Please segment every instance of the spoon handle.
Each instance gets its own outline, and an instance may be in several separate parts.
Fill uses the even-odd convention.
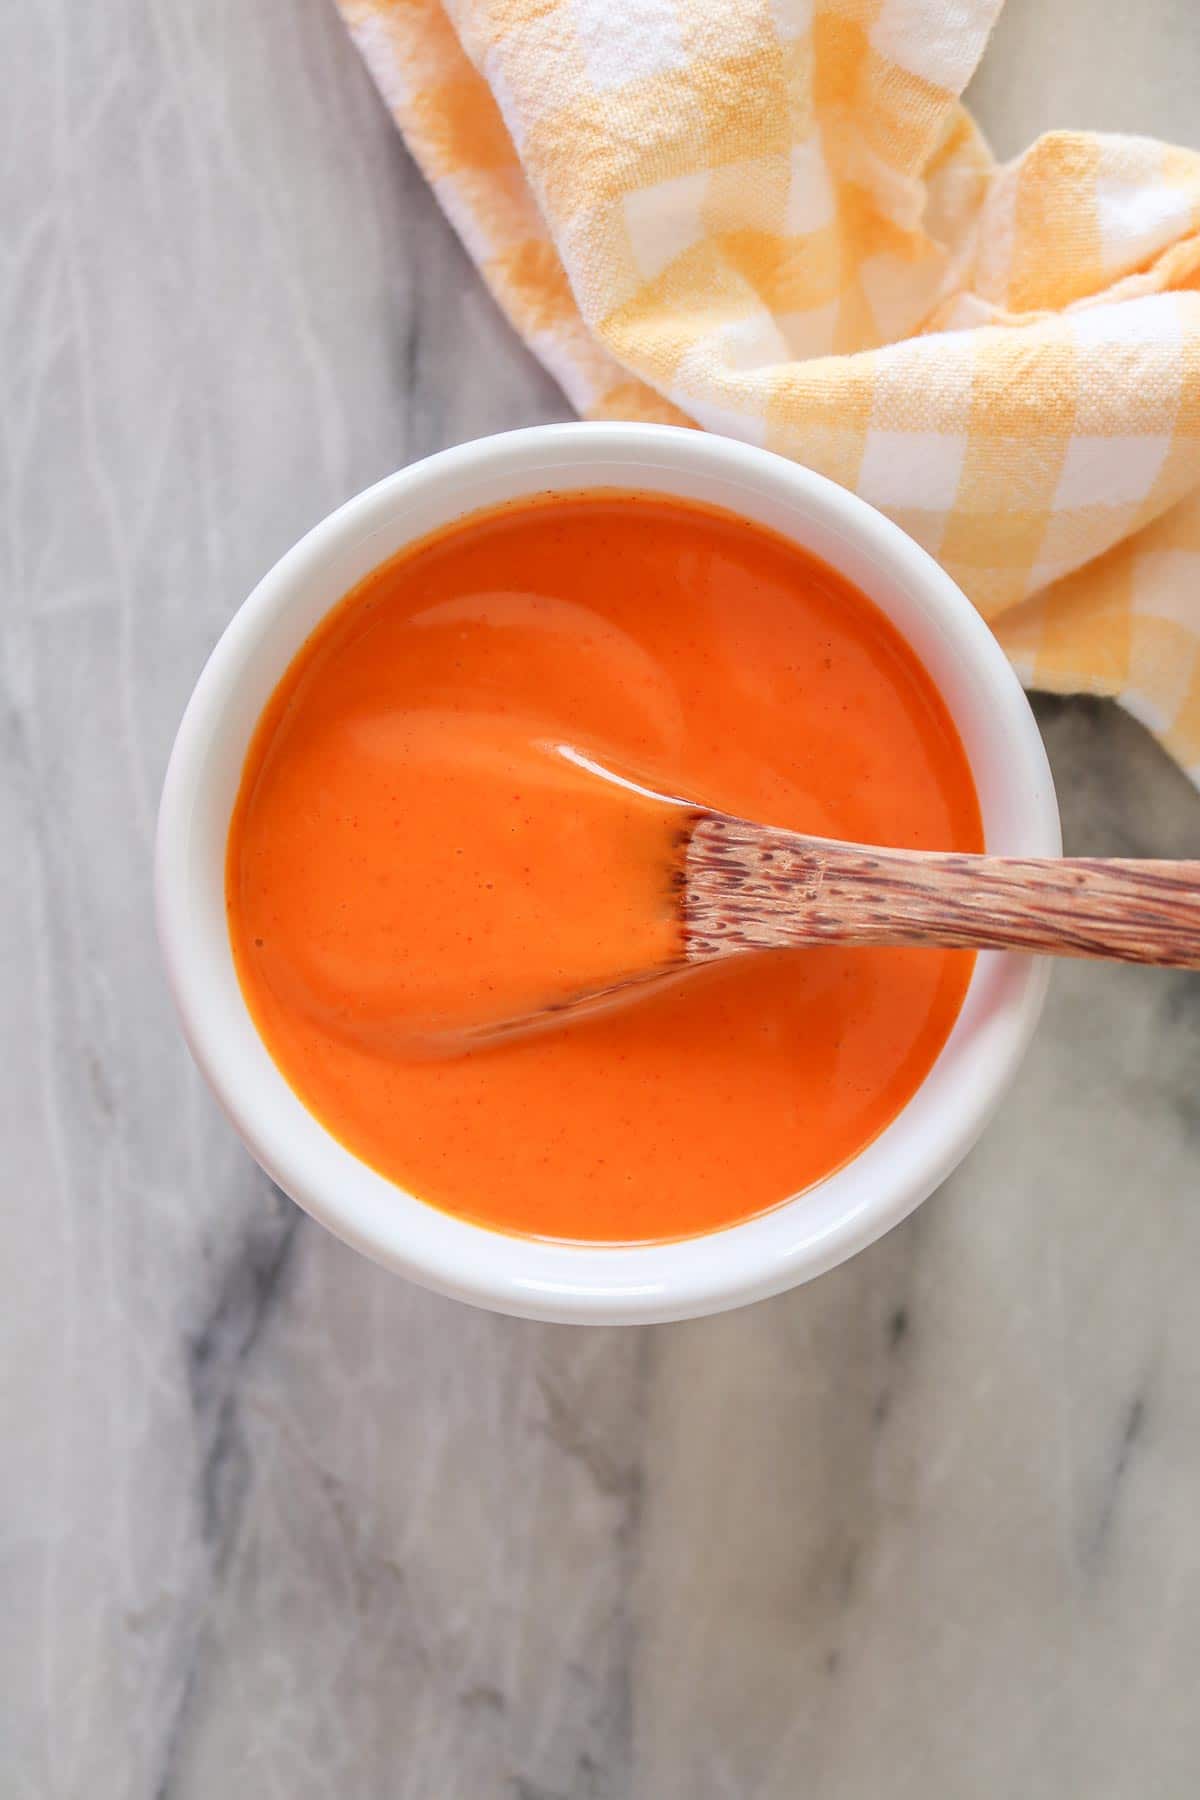
[[[834,843],[737,821],[745,835],[736,855],[744,878],[737,898],[726,888],[721,909],[727,922],[703,946],[699,937],[687,947],[689,960],[757,946],[904,945],[1013,950],[1200,969],[1200,862],[1080,858],[1032,859],[909,851]],[[728,858],[737,826],[726,820],[720,847]]]

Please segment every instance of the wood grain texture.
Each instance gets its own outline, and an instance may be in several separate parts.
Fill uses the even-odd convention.
[[[681,834],[683,915],[687,959],[694,963],[757,948],[839,945],[905,945],[979,949],[992,948],[1190,968],[1200,967],[1200,861],[1150,861],[1111,859],[1022,859],[864,847],[825,841],[709,812],[697,812]]]

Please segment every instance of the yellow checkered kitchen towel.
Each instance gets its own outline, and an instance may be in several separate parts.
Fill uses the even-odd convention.
[[[998,167],[958,98],[981,53],[1000,0],[338,0],[410,147],[502,307],[584,416],[690,422],[777,450],[849,486],[896,519],[941,561],[981,609],[1030,686],[1118,696],[1200,781],[1200,154],[1140,138],[1055,133]]]

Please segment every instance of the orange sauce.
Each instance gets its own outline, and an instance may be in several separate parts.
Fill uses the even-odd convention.
[[[604,972],[659,961],[676,931],[664,877],[669,814],[569,763],[562,745],[666,794],[817,835],[922,848],[982,849],[980,816],[969,768],[948,712],[922,666],[883,615],[843,578],[784,540],[725,513],[655,497],[606,494],[525,502],[465,521],[382,564],[340,603],[302,649],[269,702],[251,744],[229,834],[226,887],[230,936],[244,996],[268,1050],[303,1103],[356,1155],[428,1202],[505,1232],[604,1242],[663,1240],[705,1232],[768,1209],[832,1172],[878,1135],[918,1088],[952,1028],[970,976],[970,955],[921,950],[774,952],[699,968],[609,1009],[528,1035],[474,1043],[455,1035]]]

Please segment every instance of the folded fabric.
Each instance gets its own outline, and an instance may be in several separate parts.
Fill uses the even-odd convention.
[[[999,167],[959,100],[1000,6],[996,0],[338,0],[406,140],[500,304],[584,416],[689,422],[769,447],[832,477],[891,514],[941,561],[981,610],[1030,686],[1117,696],[1200,782],[1200,155],[1145,139],[1055,132]]]

